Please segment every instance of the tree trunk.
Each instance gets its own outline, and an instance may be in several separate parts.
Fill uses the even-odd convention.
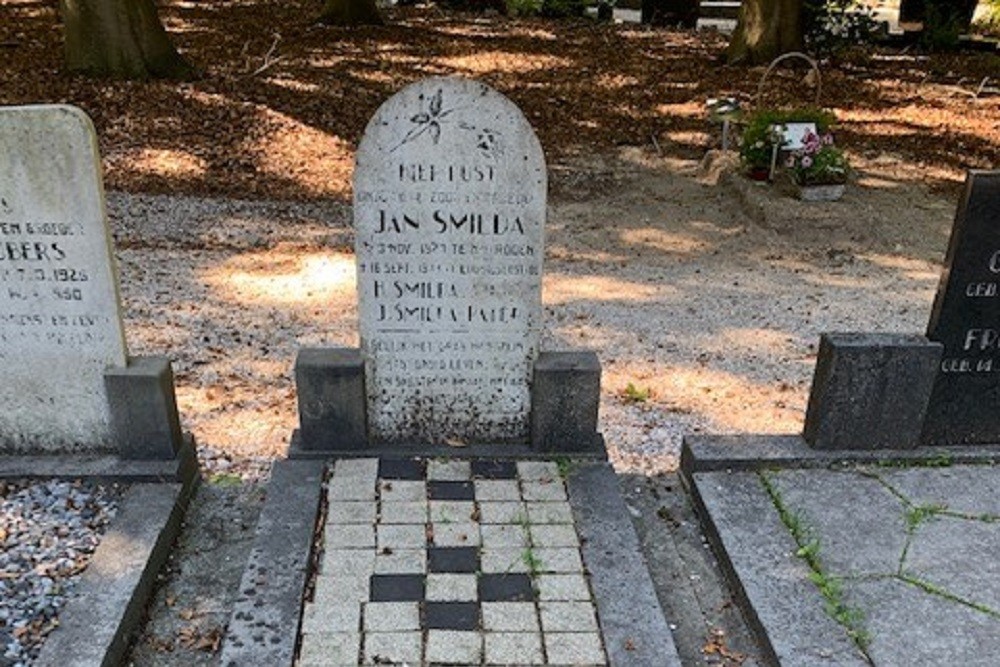
[[[331,25],[344,26],[371,25],[382,25],[384,22],[378,9],[375,0],[326,0],[322,13],[318,20],[323,23]]]
[[[728,50],[728,60],[730,64],[747,64],[756,65],[768,63],[783,53],[803,50],[802,0],[743,0],[736,29],[731,38]]]
[[[65,29],[65,60],[68,70],[90,75],[132,79],[165,78],[183,79],[193,75],[194,69],[175,49],[158,17],[153,0],[59,0]]]

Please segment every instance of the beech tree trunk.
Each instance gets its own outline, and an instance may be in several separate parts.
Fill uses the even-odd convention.
[[[369,25],[382,25],[384,22],[376,4],[376,0],[326,0],[322,14],[319,18],[320,22],[331,25],[346,26]]]
[[[766,64],[781,54],[793,51],[802,51],[803,44],[802,0],[743,0],[736,29],[731,38],[728,50],[728,60],[730,64],[749,64],[753,65]]]
[[[89,75],[131,79],[166,78],[187,78],[193,75],[194,69],[175,49],[159,19],[153,0],[59,0],[65,31],[65,60],[68,70]]]

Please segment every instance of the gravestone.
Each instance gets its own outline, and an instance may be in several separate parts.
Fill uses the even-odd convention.
[[[24,454],[68,454],[118,451],[124,458],[173,458],[182,440],[169,361],[160,357],[128,359],[121,320],[117,274],[104,207],[104,196],[96,138],[90,119],[79,109],[67,106],[0,107],[0,406],[0,452]]]
[[[359,319],[367,401],[368,436],[373,442],[452,444],[527,442],[529,435],[530,387],[541,327],[541,284],[547,175],[539,141],[521,111],[505,97],[482,83],[454,78],[431,78],[405,88],[381,106],[368,125],[358,150],[354,183],[354,209],[359,299]]]
[[[944,351],[929,403],[922,438],[924,444],[940,445],[951,444],[1000,443],[1000,171],[972,171],[968,176],[963,197],[957,211],[941,280],[928,326],[927,338],[943,343]]]

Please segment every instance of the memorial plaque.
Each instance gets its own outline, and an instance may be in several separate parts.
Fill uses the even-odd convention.
[[[944,352],[929,404],[923,432],[923,443],[930,444],[1000,443],[1000,172],[973,171],[968,175],[965,191],[956,215],[942,277],[929,323],[927,337],[944,345]]]
[[[39,453],[111,449],[110,419],[103,379],[105,368],[126,365],[126,351],[119,309],[118,288],[104,208],[104,200],[96,138],[90,120],[81,110],[69,106],[0,107],[0,362],[0,450]]]
[[[361,343],[365,361],[369,437],[377,443],[498,443],[527,441],[530,406],[529,385],[541,327],[541,281],[547,176],[540,144],[524,116],[512,102],[482,83],[452,78],[432,78],[409,86],[383,104],[369,123],[358,150],[354,183],[354,204]]]

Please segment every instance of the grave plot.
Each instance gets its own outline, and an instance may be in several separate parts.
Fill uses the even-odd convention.
[[[0,107],[0,336],[0,486],[0,524],[0,609],[8,659],[31,658],[34,665],[99,665],[120,659],[178,526],[196,469],[192,445],[182,434],[176,408],[170,361],[161,357],[128,357],[118,297],[117,271],[104,210],[104,196],[94,130],[84,112],[69,106]],[[112,494],[88,489],[98,479],[116,490]]]

